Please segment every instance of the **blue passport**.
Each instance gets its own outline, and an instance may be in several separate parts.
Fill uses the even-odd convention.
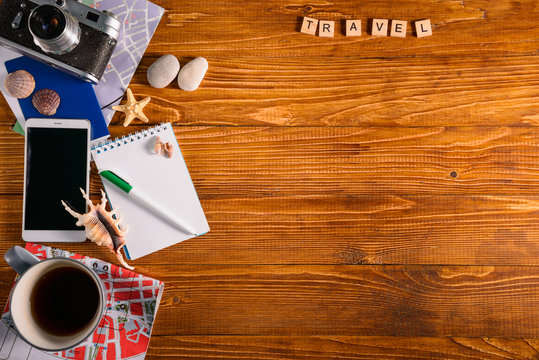
[[[51,116],[46,116],[39,113],[32,104],[32,98],[33,94],[24,99],[19,99],[19,103],[25,119],[33,118],[88,119],[91,123],[91,139],[94,140],[108,137],[110,134],[104,117],[94,91],[93,85],[63,72],[24,56],[5,62],[6,69],[10,73],[19,70],[24,70],[30,73],[34,77],[36,84],[35,91],[46,88],[53,90],[59,94],[60,98],[60,104],[55,114]]]

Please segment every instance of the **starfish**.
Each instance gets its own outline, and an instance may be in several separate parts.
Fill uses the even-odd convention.
[[[125,113],[125,117],[124,121],[123,126],[126,127],[131,123],[133,119],[138,118],[145,122],[149,122],[149,120],[142,111],[144,107],[148,104],[151,99],[149,96],[144,99],[137,102],[132,92],[128,87],[127,92],[127,102],[122,105],[112,106],[112,109],[115,110],[120,111]]]

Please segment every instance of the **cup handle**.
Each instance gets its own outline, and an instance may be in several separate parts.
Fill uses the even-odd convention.
[[[40,261],[40,260],[31,253],[25,249],[20,246],[13,246],[5,253],[4,258],[8,265],[11,267],[20,275],[26,271],[29,267]]]

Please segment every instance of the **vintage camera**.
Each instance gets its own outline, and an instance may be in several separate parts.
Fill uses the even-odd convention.
[[[102,76],[116,46],[121,24],[111,13],[102,12],[72,0],[3,0],[0,4],[0,44],[92,83],[97,83]]]

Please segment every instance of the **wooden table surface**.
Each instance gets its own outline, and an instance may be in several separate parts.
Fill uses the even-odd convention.
[[[167,10],[130,86],[137,98],[153,97],[145,111],[153,123],[171,121],[212,230],[207,235],[178,244],[133,262],[139,272],[163,280],[166,284],[147,359],[354,359],[358,358],[539,359],[539,9],[534,1],[470,0],[260,1],[229,0],[221,1],[155,0]],[[13,117],[3,98],[0,105],[0,254],[21,241],[24,138],[9,130]],[[180,91],[176,85],[154,90],[146,81],[146,68],[163,54],[177,55],[182,64],[199,55],[207,58],[210,68],[200,88],[194,92]],[[365,32],[372,17],[409,20],[407,38],[375,38]],[[337,21],[335,38],[322,38],[298,33],[302,16]],[[115,262],[108,250],[88,244],[61,244],[61,248]],[[0,304],[6,300],[15,273],[3,261],[0,267]],[[431,18],[433,36],[415,38],[410,21]],[[362,19],[362,37],[344,37],[342,21]],[[125,130],[117,113],[109,130],[114,137],[146,127],[138,121]],[[92,196],[96,199],[101,183],[93,167],[91,181]]]

